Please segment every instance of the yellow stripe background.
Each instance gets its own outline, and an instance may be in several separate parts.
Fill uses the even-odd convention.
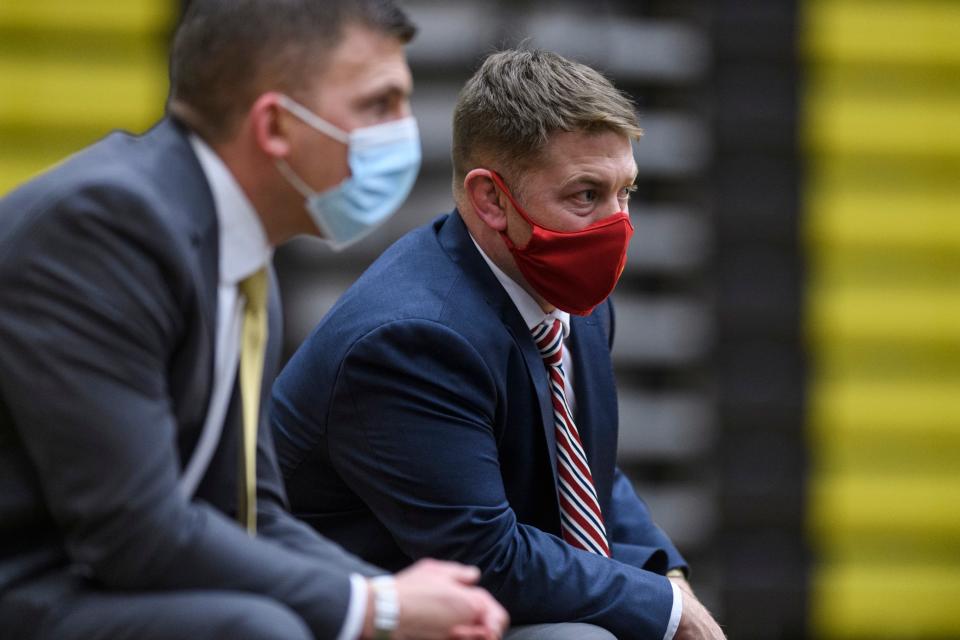
[[[812,364],[808,434],[811,451],[808,531],[815,558],[811,588],[812,635],[825,638],[960,638],[960,410],[960,3],[943,0],[808,0],[802,4],[801,52],[807,72],[803,103],[802,145],[807,159],[804,233],[810,269],[806,325]]]
[[[0,5],[0,195],[23,180],[116,128],[143,130],[161,115],[167,91],[166,41],[176,15],[177,3],[171,0],[1,0]]]

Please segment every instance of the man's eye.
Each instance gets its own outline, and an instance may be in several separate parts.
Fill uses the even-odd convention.
[[[617,197],[622,200],[626,200],[630,198],[630,197],[637,189],[636,185],[632,185],[622,188]]]
[[[392,114],[396,108],[396,101],[392,95],[388,94],[374,97],[364,102],[362,108],[372,117],[382,119]]]
[[[584,202],[590,203],[595,201],[596,197],[596,191],[592,189],[588,189],[580,192],[577,194],[579,199]]]

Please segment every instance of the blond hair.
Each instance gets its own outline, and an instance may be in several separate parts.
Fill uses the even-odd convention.
[[[541,152],[552,133],[559,131],[614,132],[636,140],[642,133],[632,101],[596,70],[553,53],[540,50],[504,50],[489,56],[460,92],[453,119],[453,145],[454,187],[459,191],[467,172],[490,161],[498,165],[489,168],[511,172],[523,171]]]

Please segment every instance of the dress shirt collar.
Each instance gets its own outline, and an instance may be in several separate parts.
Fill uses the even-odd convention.
[[[479,252],[518,310],[528,327],[531,331],[548,318],[555,318],[560,320],[563,326],[564,338],[568,337],[570,333],[570,314],[559,309],[555,309],[549,313],[545,312],[529,293],[509,276],[492,261],[478,244],[471,234],[471,239]]]
[[[190,133],[189,140],[206,178],[213,196],[219,229],[219,280],[221,284],[235,285],[267,264],[272,256],[272,248],[269,244],[260,219],[253,206],[228,168],[214,150],[195,134]]]

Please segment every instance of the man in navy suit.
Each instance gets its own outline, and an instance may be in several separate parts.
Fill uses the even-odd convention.
[[[650,640],[723,637],[721,630],[689,589],[685,562],[615,465],[618,417],[610,354],[615,318],[608,297],[622,271],[632,227],[626,207],[637,171],[630,142],[640,134],[632,103],[596,71],[543,51],[506,51],[490,56],[462,90],[454,115],[454,193],[457,209],[397,241],[344,295],[292,359],[275,384],[271,417],[281,466],[295,515],[368,560],[396,570],[428,554],[480,566],[483,583],[524,627],[507,634],[517,638],[641,638]]]
[[[302,232],[344,245],[397,208],[417,173],[420,146],[409,111],[411,80],[403,49],[415,28],[390,0],[192,0],[172,49],[170,114],[142,137],[116,132],[0,200],[0,635],[3,639],[286,640],[374,638],[496,638],[506,624],[502,608],[474,583],[477,569],[428,560],[391,578],[290,516],[264,410],[280,353],[280,307],[270,268],[273,247]]]

